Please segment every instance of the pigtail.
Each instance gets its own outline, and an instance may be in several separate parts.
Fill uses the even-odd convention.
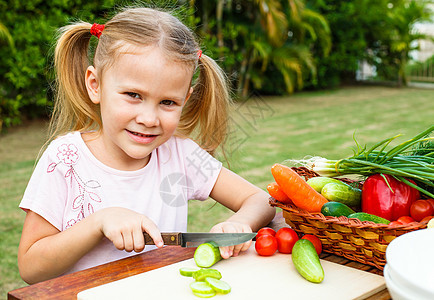
[[[228,88],[227,79],[224,73],[214,60],[202,53],[198,63],[199,73],[197,80],[193,88],[193,93],[183,109],[183,114],[180,121],[179,130],[184,134],[189,136],[193,133],[197,134],[194,138],[199,144],[202,147],[210,153],[214,155],[216,148],[223,144],[228,134],[228,116],[231,101]],[[193,132],[196,127],[198,129]]]
[[[87,92],[85,82],[85,74],[86,70],[89,65],[89,43],[91,36],[90,29],[92,25],[83,21],[60,28],[59,34],[55,50],[54,65],[56,73],[56,97],[50,125],[50,136],[49,141],[61,135],[71,131],[82,130],[87,130],[95,126],[95,122],[101,127],[101,121],[98,108],[90,99]]]

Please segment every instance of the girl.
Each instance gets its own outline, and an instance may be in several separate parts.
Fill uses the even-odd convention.
[[[159,231],[187,231],[187,199],[205,200],[210,197],[236,212],[226,221],[214,226],[210,232],[253,232],[272,220],[276,210],[268,205],[267,194],[230,171],[210,155],[225,140],[229,95],[222,71],[212,59],[201,53],[191,31],[177,19],[168,13],[146,8],[133,8],[122,11],[104,25],[81,22],[64,27],[58,40],[55,51],[55,65],[57,73],[57,96],[51,125],[52,133],[49,144],[40,159],[31,178],[20,205],[27,212],[18,253],[18,263],[21,276],[29,284],[119,259],[144,250],[143,232],[149,233],[158,248],[164,245]],[[237,255],[251,245],[247,243],[220,249],[224,258]],[[89,57],[89,42],[92,35],[99,38],[95,53]],[[197,68],[199,75],[193,87],[192,79]],[[197,134],[195,143],[189,137],[193,132]]]

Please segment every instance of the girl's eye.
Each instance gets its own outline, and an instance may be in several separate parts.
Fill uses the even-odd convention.
[[[163,100],[160,102],[164,105],[171,106],[175,104],[176,103],[172,100]]]
[[[126,94],[131,97],[137,99],[141,99],[140,95],[136,93],[132,92],[127,92]]]

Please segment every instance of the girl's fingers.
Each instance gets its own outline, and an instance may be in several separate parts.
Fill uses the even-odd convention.
[[[160,248],[163,247],[164,243],[160,232],[158,228],[150,219],[147,218],[142,221],[142,230],[146,232],[150,235],[153,240],[155,245]]]
[[[251,240],[246,242],[242,244],[240,244],[235,246],[233,256],[237,256],[241,251],[246,251],[250,246],[252,242]],[[251,233],[252,231],[250,227],[248,226],[243,226],[241,232],[246,233]]]
[[[233,246],[232,253],[233,256],[237,256],[241,251],[244,251],[248,249],[251,243],[251,241],[248,241],[248,242],[241,244],[240,244]],[[233,226],[233,232],[251,233],[252,232],[251,228],[247,225],[242,225],[240,226]]]
[[[252,229],[248,225],[237,223],[226,222],[216,225],[210,232],[232,232],[237,233],[235,232],[251,233]],[[240,252],[248,250],[252,242],[251,240],[242,244],[241,244],[228,247],[224,247],[220,248],[221,256],[224,258],[228,258],[231,256],[237,256]]]
[[[243,244],[237,244],[239,245],[235,245],[234,248],[233,252],[233,256],[237,256],[241,250]]]
[[[95,213],[100,218],[97,218],[101,231],[114,245],[118,250],[125,250],[129,252],[133,251],[140,252],[144,249],[145,245],[143,233],[145,230],[150,235],[157,247],[162,247],[164,244],[159,231],[155,223],[144,215],[138,213],[128,209],[120,208],[107,208]]]
[[[236,245],[234,251],[233,256],[235,256],[239,255],[239,253],[244,251],[248,250],[248,249],[250,246],[252,242],[253,241],[249,241],[242,244],[238,245]]]
[[[140,227],[135,227],[133,230],[132,234],[133,238],[134,248],[133,250],[136,252],[140,252],[144,250],[145,246],[144,236],[142,231]]]
[[[220,247],[220,254],[222,257],[222,258],[226,259],[232,256],[233,250],[233,246],[228,246],[226,247]]]
[[[132,232],[128,230],[126,231],[121,232],[123,240],[124,248],[125,251],[130,252],[134,249],[134,245],[133,241]]]
[[[252,244],[252,240],[251,240],[243,244],[242,245],[241,252],[243,251],[247,251],[251,245]]]
[[[251,241],[241,244],[237,245],[234,247],[233,256],[238,256],[240,252],[245,251],[250,247],[251,243]]]
[[[238,232],[237,228],[232,224],[228,222],[226,222],[218,224],[211,229],[210,232],[214,233],[223,232],[223,233]],[[225,247],[220,247],[220,254],[222,258],[226,259],[232,256],[234,252],[234,246],[229,246]]]
[[[248,240],[250,241],[245,242],[242,246],[240,251],[242,252],[243,251],[247,251],[251,245],[252,244],[252,240]],[[248,233],[252,233],[252,230],[250,226],[247,226],[243,228],[243,232]]]
[[[123,250],[124,248],[124,241],[121,233],[119,232],[118,234],[110,235],[106,237],[109,238],[117,249],[119,250]]]

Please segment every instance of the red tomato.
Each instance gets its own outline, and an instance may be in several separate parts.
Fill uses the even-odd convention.
[[[409,216],[402,216],[400,217],[395,221],[401,222],[403,224],[408,224],[416,221],[411,217]]]
[[[271,228],[267,227],[264,227],[260,229],[257,233],[256,238],[257,238],[262,235],[270,235],[275,236],[276,234],[275,230]]]
[[[278,250],[279,252],[288,254],[292,253],[292,250],[295,243],[299,238],[297,234],[293,229],[286,227],[285,227],[278,230],[275,237],[276,237],[278,246]]]
[[[417,200],[411,205],[410,210],[410,215],[414,220],[419,222],[420,221],[425,217],[433,215],[434,210],[432,206],[429,201],[423,200]]]
[[[269,256],[273,255],[276,251],[278,246],[276,238],[270,235],[263,235],[256,239],[255,248],[258,254],[262,256]]]
[[[403,225],[404,224],[398,221],[393,221],[389,223],[388,226],[393,227],[395,227],[399,225]]]
[[[322,251],[322,244],[319,238],[314,235],[310,234],[307,234],[303,236],[302,239],[305,239],[311,241],[315,248],[318,255],[320,255]]]
[[[426,199],[426,201],[428,201],[431,205],[433,208],[434,210],[434,199]]]

